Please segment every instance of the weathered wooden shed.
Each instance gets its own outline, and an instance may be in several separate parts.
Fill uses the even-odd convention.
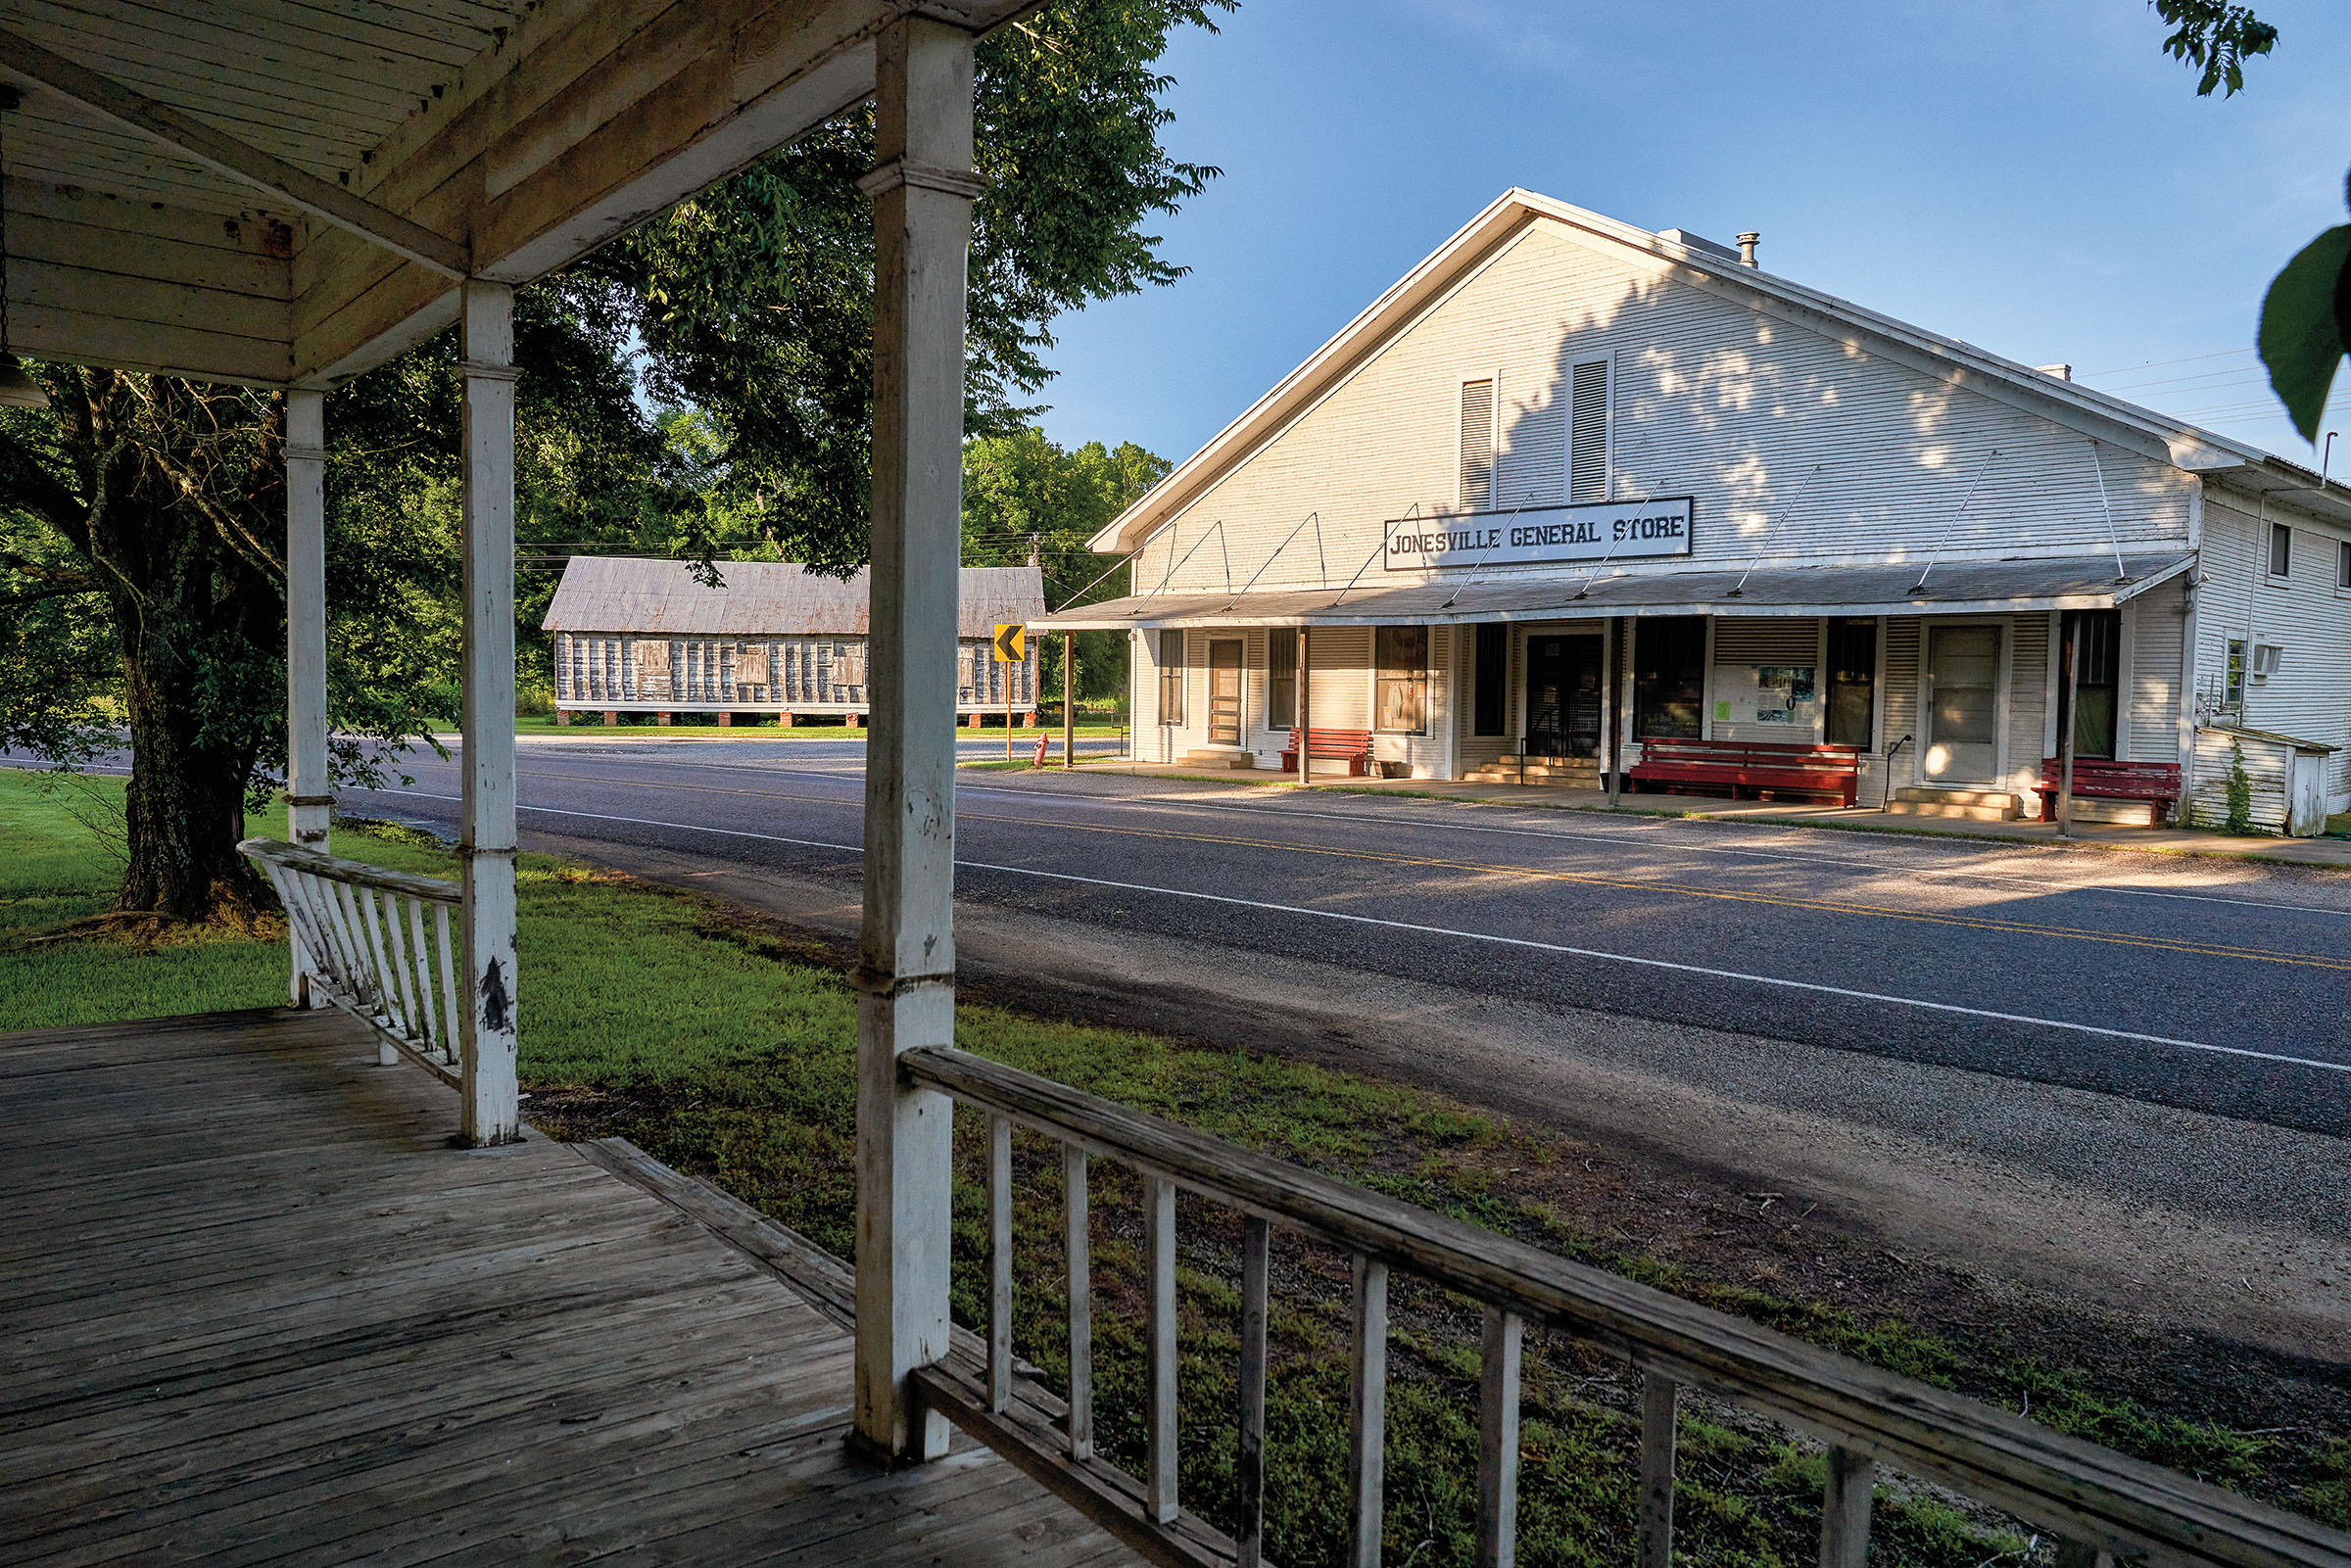
[[[842,715],[859,724],[870,710],[867,663],[870,609],[868,573],[833,577],[788,562],[718,562],[719,587],[703,582],[687,562],[650,558],[573,556],[542,624],[553,635],[554,699],[560,723],[576,712],[654,712],[665,722],[674,711],[781,715],[788,725],[795,714]],[[999,663],[990,650],[995,626],[1034,621],[1044,613],[1041,570],[1033,566],[960,568],[955,704],[961,717],[1013,712],[1032,724],[1038,687],[1035,649],[1020,664]]]

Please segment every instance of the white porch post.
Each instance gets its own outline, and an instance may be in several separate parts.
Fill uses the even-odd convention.
[[[864,900],[859,961],[855,1421],[860,1441],[888,1458],[935,1458],[946,1451],[946,1420],[914,1404],[907,1373],[947,1352],[951,1103],[943,1096],[903,1086],[894,1064],[900,1050],[953,1043],[953,793],[966,270],[972,202],[982,186],[972,170],[973,37],[947,24],[909,17],[883,30],[877,44],[877,166],[860,184],[874,202],[877,240],[870,608],[871,733],[866,755]]]
[[[513,369],[510,285],[475,280],[461,286],[464,574],[461,857],[463,897],[462,1138],[474,1147],[506,1143],[517,1138],[514,655],[513,586]]]
[[[286,587],[288,703],[288,759],[286,791],[289,840],[299,847],[327,851],[332,801],[327,743],[323,542],[323,391],[296,389],[286,392],[285,460],[287,504]],[[301,940],[290,928],[290,999],[294,1006],[325,1006],[324,997],[311,994],[312,973]]]

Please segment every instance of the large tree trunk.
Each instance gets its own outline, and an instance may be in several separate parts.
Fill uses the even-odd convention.
[[[258,756],[282,731],[282,569],[266,542],[283,536],[282,414],[255,406],[238,394],[169,381],[92,372],[80,429],[89,443],[86,550],[101,570],[121,639],[124,705],[133,763],[125,800],[127,869],[112,920],[143,916],[165,923],[223,924],[248,930],[278,904],[266,883],[236,849]]]
[[[124,617],[123,689],[133,764],[125,794],[126,875],[114,905],[118,915],[148,914],[172,923],[222,924],[249,930],[277,901],[236,844],[243,835],[246,788],[253,753],[208,736],[201,709],[200,674],[178,650],[140,631],[134,620]]]

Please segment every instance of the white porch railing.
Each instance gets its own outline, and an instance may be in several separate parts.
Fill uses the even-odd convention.
[[[310,975],[324,989],[322,999],[369,1024],[377,1032],[383,1065],[394,1065],[402,1052],[454,1085],[461,1085],[460,1018],[457,1008],[451,916],[460,905],[461,888],[454,881],[402,874],[264,838],[242,840],[238,849],[261,865],[283,903]]]
[[[1624,1356],[1642,1375],[1639,1568],[1670,1568],[1677,1400],[1684,1387],[1751,1408],[1829,1446],[1820,1568],[1864,1568],[1876,1466],[1884,1463],[1989,1504],[2057,1539],[2057,1568],[2112,1568],[2118,1564],[2351,1568],[2351,1535],[2048,1429],[1977,1401],[1903,1378],[1712,1309],[957,1050],[924,1047],[897,1058],[910,1082],[988,1114],[989,1313],[984,1339],[912,1374],[921,1399],[1057,1492],[1155,1563],[1195,1568],[1262,1560],[1270,1228],[1278,1226],[1354,1258],[1349,1563],[1379,1562],[1388,1276],[1392,1268],[1415,1273],[1485,1307],[1477,1562],[1497,1568],[1514,1561],[1520,1334],[1530,1321]],[[1179,1508],[1176,1488],[1176,1194],[1180,1187],[1246,1215],[1241,1278],[1237,1539],[1227,1539]],[[1138,1481],[1094,1455],[1085,1163],[1100,1155],[1135,1167],[1146,1187],[1148,1391],[1146,1474]],[[1012,1126],[1054,1138],[1064,1151],[1071,1395],[1065,1403],[1016,1368],[1012,1351]]]

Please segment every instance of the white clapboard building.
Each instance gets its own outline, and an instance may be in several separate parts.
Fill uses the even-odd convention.
[[[725,724],[735,715],[832,715],[860,724],[870,710],[866,667],[869,606],[866,571],[841,579],[789,563],[727,561],[716,563],[723,587],[705,585],[687,562],[649,558],[572,556],[542,624],[553,636],[554,700],[560,723],[579,713],[654,713],[665,723],[677,712],[716,715]],[[958,600],[957,710],[968,721],[1011,711],[1024,723],[1034,723],[1037,651],[1030,645],[1025,663],[1003,664],[991,656],[993,627],[1034,622],[1043,612],[1041,571],[1031,566],[961,568]]]
[[[2080,767],[2174,776],[2176,799],[2153,807],[2217,822],[2240,753],[2260,825],[2309,832],[2351,796],[2351,493],[2299,466],[2074,383],[2065,367],[2018,364],[1770,274],[1739,252],[1679,230],[1653,233],[1521,190],[1502,197],[1092,541],[1099,552],[1134,555],[1135,595],[1048,618],[1044,627],[1129,630],[1138,743],[1145,759],[1279,768],[1299,716],[1302,652],[1313,730],[1360,734],[1362,768],[1416,777],[1597,782],[1609,761],[1638,788],[1642,760],[1727,742],[1852,747],[1858,804],[1937,815],[2038,813],[2057,736],[2065,641],[2078,647],[2074,735]],[[2083,814],[2149,819],[2149,802],[2082,800]]]

